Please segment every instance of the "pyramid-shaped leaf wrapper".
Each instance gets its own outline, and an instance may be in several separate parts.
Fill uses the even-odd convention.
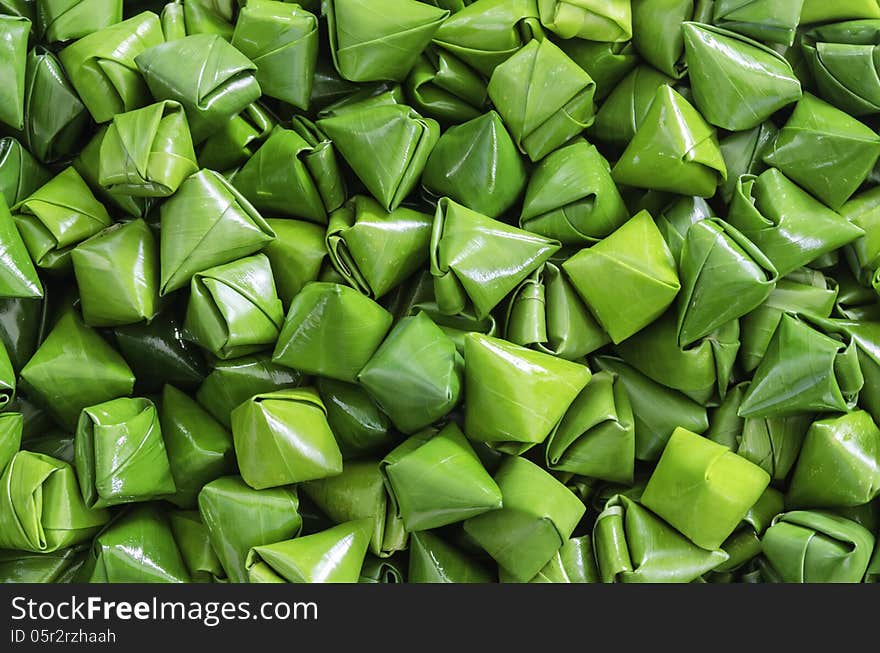
[[[414,0],[327,0],[324,6],[334,64],[342,77],[350,81],[361,82],[387,80],[402,81],[430,42],[441,23],[449,16],[451,12]]]
[[[4,471],[8,463],[19,450],[22,438],[23,424],[23,417],[21,413],[14,413],[9,412],[0,414],[0,475]],[[5,408],[8,402],[1,405]],[[0,402],[4,401],[0,398]]]
[[[237,459],[243,480],[255,489],[281,486],[336,475],[342,471],[342,455],[327,421],[326,409],[316,391],[311,388],[281,390],[256,395],[232,411],[232,429]]]
[[[631,0],[632,12],[633,44],[638,54],[649,64],[665,74],[679,79],[687,72],[684,60],[684,43],[682,25],[685,21],[711,22],[711,3],[691,0]]]
[[[424,266],[427,261],[433,220],[431,215],[400,206],[389,214],[373,198],[358,195],[332,214],[326,233],[326,247],[336,271],[351,285],[370,297],[379,298],[400,284]]]
[[[307,109],[311,93],[318,50],[318,23],[315,15],[302,9],[299,5],[267,0],[250,1],[241,10],[236,21],[231,43],[257,66],[256,78],[264,95],[287,102],[301,109]]]
[[[457,404],[460,398],[462,379],[461,360],[451,339],[423,312],[415,316],[404,318],[395,326],[358,375],[358,381],[376,401],[398,429],[405,433],[412,433],[431,424],[449,413]]]
[[[840,516],[821,511],[790,511],[776,516],[761,540],[763,554],[784,583],[861,583],[868,567],[876,539],[866,528],[855,522]]]
[[[444,197],[437,205],[431,242],[431,269],[438,306],[442,312],[451,315],[462,312],[472,306],[478,318],[486,317],[520,282],[547,260],[560,248],[559,242],[508,225],[471,210]]]
[[[528,460],[516,456],[505,459],[493,477],[502,491],[503,507],[469,519],[464,524],[464,531],[495,559],[499,566],[516,581],[525,582],[535,576],[549,561],[570,536],[586,510],[584,504],[567,488],[547,472]]]
[[[678,300],[678,341],[681,346],[686,346],[707,335],[721,326],[750,312],[765,301],[774,287],[778,276],[772,263],[758,248],[734,227],[718,219],[709,219],[697,222],[688,229],[681,253],[679,268],[682,290]]]
[[[195,273],[253,254],[261,249],[274,238],[274,233],[253,206],[219,174],[210,170],[202,170],[184,181],[176,193],[161,205],[161,232],[160,247],[161,277],[160,294],[167,294],[188,284]]]
[[[745,564],[754,559],[761,553],[761,546],[760,537],[769,526],[773,518],[784,510],[784,501],[782,493],[772,487],[768,487],[759,499],[747,513],[743,520],[733,534],[727,538],[721,548],[730,557],[723,563],[715,568],[715,572],[724,573],[741,570]]]
[[[0,46],[0,92],[0,121],[14,129],[22,130],[24,121],[24,101],[27,48],[31,25],[30,21],[23,17],[0,16],[0,31],[3,35],[3,40]]]
[[[593,41],[609,42],[628,41],[632,35],[630,0],[538,0],[539,15],[543,25],[564,39],[576,37]]]
[[[543,30],[539,21],[537,3],[533,0],[478,0],[445,19],[434,36],[434,42],[452,53],[488,79],[497,65],[505,61],[533,38],[543,38]]]
[[[640,504],[624,495],[613,495],[597,518],[593,533],[593,545],[601,580],[606,583],[689,583],[728,560],[728,555],[717,547],[709,550],[701,548],[691,542]]]
[[[51,179],[51,173],[37,161],[33,155],[17,140],[13,137],[5,136],[0,139],[0,192],[6,200],[7,205],[11,207],[23,200]]]
[[[587,72],[596,83],[595,102],[601,102],[606,99],[619,82],[638,64],[638,56],[630,42],[595,42],[578,39],[571,39],[560,42],[560,46],[566,54]]]
[[[806,264],[855,240],[864,233],[861,229],[825,206],[799,187],[777,169],[771,168],[758,176],[744,175],[739,179],[728,213],[728,221],[763,252],[772,263],[780,275],[785,275]]]
[[[874,130],[845,113],[810,94],[806,94],[798,103],[786,124],[781,128],[772,148],[764,158],[765,162],[777,169],[833,209],[839,209],[867,178],[880,155],[880,136]]]
[[[832,4],[827,3],[820,0],[804,0],[801,15],[801,24],[806,25],[812,23],[837,22],[842,20],[857,19],[875,19],[880,18],[880,5],[874,0],[841,0]]]
[[[392,432],[390,420],[365,390],[359,385],[323,378],[317,380],[317,388],[327,411],[328,423],[337,441],[344,460],[349,460],[367,455],[384,453],[390,449],[398,438]]]
[[[110,518],[110,513],[102,509],[90,509],[81,497],[74,470],[69,464],[43,454],[20,450],[13,457],[0,477],[0,548],[37,552],[50,552],[90,540]]]
[[[162,392],[159,417],[167,455],[177,492],[166,499],[181,507],[196,508],[198,493],[205,484],[232,472],[234,468],[233,440],[229,432],[208,413],[185,393],[170,385],[166,385]]]
[[[37,46],[29,52],[26,65],[24,112],[24,127],[21,138],[29,151],[41,162],[53,162],[74,154],[88,122],[88,112],[65,75],[60,63],[54,54],[42,46]]]
[[[154,98],[158,100],[175,100],[181,103],[186,111],[194,143],[201,143],[216,129],[222,126],[232,117],[260,97],[261,89],[255,77],[256,65],[217,34],[197,34],[152,47],[137,55],[135,60]]]
[[[525,163],[496,111],[490,111],[461,125],[450,127],[440,138],[427,161],[422,178],[422,186],[432,194],[439,197],[447,197],[473,210],[495,218],[500,218],[512,208],[520,198],[528,179]]]
[[[857,346],[852,342],[847,344],[818,331],[805,322],[787,314],[783,314],[765,355],[757,369],[739,411],[741,417],[778,417],[807,412],[837,411],[846,412],[854,405],[864,381],[859,364]]]
[[[83,498],[89,506],[98,508],[127,503],[147,501],[173,493],[176,489],[169,464],[156,408],[149,399],[123,397],[86,408],[81,414],[76,432],[75,447],[75,462]]]
[[[774,483],[784,483],[799,453],[805,435],[813,417],[808,413],[784,417],[750,418],[740,422],[739,430],[730,446],[735,449],[737,454],[749,460],[767,471]]]
[[[747,130],[757,126],[777,111],[801,98],[801,85],[785,58],[774,50],[739,34],[700,23],[684,22],[683,28],[688,74],[696,106],[709,123],[733,131]]]
[[[629,213],[611,176],[609,164],[593,145],[580,139],[553,152],[543,159],[534,169],[528,182],[519,225],[529,231],[559,240],[564,244],[579,244],[596,241],[608,235],[629,219]]]
[[[373,460],[348,461],[344,466],[342,474],[304,483],[302,489],[321,511],[335,523],[366,519],[371,519],[370,552],[379,557],[387,557],[395,552],[406,548],[408,537],[401,519],[397,516],[396,507],[388,494],[378,462]]]
[[[761,495],[770,482],[770,477],[764,470],[745,459],[731,452],[728,448],[682,428],[677,428],[670,438],[641,498],[642,504],[654,512],[699,546],[710,550],[718,548],[732,532]]]
[[[397,207],[416,186],[429,155],[440,136],[440,128],[436,121],[421,116],[412,108],[394,101],[388,93],[340,107],[318,121],[317,126],[330,137],[353,171],[384,208],[390,211]]]
[[[534,161],[539,160],[581,132],[593,122],[595,84],[588,74],[574,62],[557,46],[548,40],[533,40],[494,70],[488,86],[489,96],[509,128],[518,147]]]
[[[457,124],[479,117],[487,104],[486,82],[479,74],[448,51],[435,46],[429,46],[415,64],[406,79],[404,87],[408,98],[414,108],[423,115],[433,118],[443,123]]]
[[[862,505],[880,495],[880,432],[868,412],[859,410],[840,416],[818,420],[811,425],[806,435],[786,496],[786,505],[792,507],[804,506],[818,508]]]
[[[634,469],[635,439],[634,419],[628,393],[619,378],[608,372],[603,371],[595,374],[571,405],[563,418],[547,441],[545,457],[548,467],[555,471],[563,471],[614,482],[627,484],[632,482]]]
[[[582,250],[564,263],[563,268],[577,291],[614,342],[618,343],[633,335],[659,317],[674,300],[680,289],[674,258],[650,215],[646,211],[642,211],[596,245]]]
[[[85,560],[87,552],[85,546],[74,546],[51,553],[35,553],[19,551],[3,551],[0,555],[0,576],[6,583],[27,583],[56,584],[72,582],[75,575]]]
[[[806,31],[801,38],[801,48],[806,62],[815,80],[818,92],[824,99],[852,115],[861,116],[880,112],[880,71],[877,52],[880,45],[880,20],[859,20],[818,26]]]
[[[99,182],[113,193],[140,196],[151,196],[164,197],[173,194],[186,178],[199,170],[186,118],[181,105],[173,101],[165,101],[143,108],[116,115],[102,141],[100,153]]]
[[[273,355],[274,362],[308,373],[352,382],[376,350],[390,328],[392,321],[391,314],[369,298],[349,287],[327,282],[313,282],[306,285],[291,303]]]
[[[278,295],[283,305],[286,309],[305,284],[318,279],[324,260],[328,253],[325,244],[325,229],[320,225],[298,220],[284,219],[268,219],[267,223],[277,236],[263,251],[270,261]]]
[[[187,34],[216,34],[228,41],[232,38],[234,28],[232,24],[236,5],[235,0],[183,0],[183,14]]]
[[[114,398],[129,395],[132,391],[135,379],[130,369],[121,356],[92,329],[83,324],[74,311],[68,310],[59,319],[33,356],[21,371],[21,380],[28,393],[46,407],[56,420],[71,433],[75,428],[82,409]]]
[[[208,530],[197,510],[180,510],[167,512],[168,519],[182,558],[190,574],[193,583],[213,582],[225,577],[225,573],[219,560],[211,546]]]
[[[711,197],[719,184],[726,180],[727,172],[714,130],[688,101],[666,84],[657,88],[655,97],[644,120],[612,171],[613,178],[619,184],[692,196]]]
[[[39,39],[48,43],[77,39],[119,22],[122,18],[123,0],[38,0],[37,5],[37,23],[40,27]]]
[[[77,582],[102,583],[189,583],[191,579],[165,513],[158,505],[152,504],[134,508],[114,522],[98,535],[92,545],[90,557],[78,575]]]
[[[558,583],[575,584],[596,583],[600,582],[591,536],[590,534],[574,538],[569,538],[545,566],[528,582],[533,583]],[[499,580],[503,583],[516,582],[505,570],[499,567]]]
[[[515,344],[525,346],[569,360],[577,360],[608,343],[609,339],[604,330],[600,327],[561,270],[555,264],[548,262],[532,274],[514,291],[508,304],[504,333],[505,339]]]
[[[520,453],[545,440],[590,379],[590,370],[585,366],[512,344],[500,339],[474,333],[465,336],[465,418],[464,429],[469,438],[490,443],[502,451]]]
[[[394,499],[398,512],[408,531],[419,531],[437,528],[467,519],[502,507],[501,492],[460,430],[454,423],[450,423],[437,433],[429,429],[413,436],[386,455],[381,464],[391,495]]]
[[[717,0],[714,4],[713,24],[739,33],[763,42],[777,43],[790,46],[793,42],[800,19],[804,0]]]
[[[430,531],[422,531],[411,534],[407,583],[489,583],[494,581],[493,575],[471,557],[461,552]]]
[[[80,242],[110,226],[111,220],[107,210],[95,197],[87,185],[73,167],[68,167],[40,188],[15,208],[16,213],[14,217],[18,229],[34,261],[38,266],[53,269],[67,268],[70,263],[70,251]]]
[[[656,219],[656,223],[675,260],[679,262],[687,233],[693,224],[713,216],[715,210],[701,197],[679,197],[661,209]]]
[[[320,532],[276,543],[254,547],[249,553],[246,563],[249,583],[279,582],[298,583],[357,583],[370,540],[370,519],[346,522]]]
[[[115,224],[79,244],[71,253],[84,322],[90,326],[115,326],[135,323],[153,318],[158,312],[158,257],[154,237],[148,225],[142,219]]]
[[[211,544],[231,582],[240,583],[247,581],[246,557],[251,548],[292,538],[298,535],[302,526],[302,518],[299,513],[299,503],[296,487],[282,487],[256,490],[246,485],[240,477],[226,476],[210,482],[202,488],[198,496],[199,511],[209,533]]]
[[[640,65],[628,72],[610,93],[597,112],[595,121],[588,133],[596,139],[622,148],[627,146],[644,121],[653,102],[658,88],[663,85],[673,85],[675,80],[647,65]]]
[[[0,296],[19,298],[41,298],[43,294],[43,287],[28,250],[17,229],[5,199],[0,196]]]
[[[880,187],[873,187],[868,190],[857,195],[850,199],[840,210],[841,215],[864,231],[865,235],[857,239],[844,250],[847,262],[859,284],[866,285],[871,285],[872,281],[880,280],[880,276],[876,272],[880,267],[880,209]]]
[[[743,175],[758,175],[766,170],[768,166],[764,163],[763,158],[770,148],[777,134],[778,130],[772,122],[768,121],[753,129],[746,131],[733,133],[720,140],[719,145],[729,176],[719,188],[720,195],[725,202],[729,203],[735,192],[739,178]]]
[[[91,33],[68,46],[59,53],[59,57],[74,87],[95,121],[101,123],[111,120],[114,115],[143,107],[151,102],[150,93],[133,58],[147,49],[164,42],[159,17],[151,12],[143,12],[133,17]]]
[[[277,295],[269,260],[264,254],[257,254],[199,272],[193,276],[184,324],[185,337],[222,359],[232,358],[250,354],[273,345],[278,337],[284,317],[282,304]]]
[[[201,167],[216,170],[229,170],[239,167],[251,158],[269,136],[277,122],[259,103],[252,103],[240,113],[225,123],[225,125],[215,130],[206,140],[202,142],[198,151],[198,160]]]

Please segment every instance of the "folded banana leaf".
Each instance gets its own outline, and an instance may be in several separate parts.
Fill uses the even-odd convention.
[[[296,487],[284,487],[256,490],[246,485],[239,476],[226,476],[212,481],[203,487],[198,498],[200,514],[208,530],[211,544],[230,581],[236,583],[248,582],[246,563],[247,553],[254,547],[273,543],[296,537],[302,526]]]
[[[836,278],[828,283],[836,281],[837,291],[836,301],[833,310],[835,315],[848,320],[867,321],[877,321],[880,317],[880,305],[876,301],[877,291],[869,279],[867,286],[861,285],[845,267],[839,267],[835,270]]]
[[[471,439],[490,443],[503,452],[517,455],[545,441],[590,379],[590,371],[586,366],[522,347],[497,338],[471,332],[465,338],[465,412],[464,431]]]
[[[331,111],[317,122],[317,127],[328,135],[337,149],[370,193],[389,211],[395,209],[416,186],[430,153],[440,136],[440,125],[432,118],[424,118],[412,108],[394,101],[388,93],[346,105]]]
[[[880,18],[880,5],[874,0],[840,0],[832,4],[825,3],[820,0],[804,0],[801,16],[801,23],[805,25],[813,23],[835,22],[852,19],[875,19]]]
[[[0,45],[0,101],[0,121],[17,130],[21,130],[24,125],[24,106],[25,78],[28,40],[31,28],[31,21],[22,17],[2,15],[0,19],[0,32],[4,36]]]
[[[641,497],[641,503],[666,521],[697,545],[707,549],[717,549],[725,541],[768,486],[771,478],[764,470],[720,444],[679,427],[673,432]]]
[[[200,167],[215,170],[229,170],[241,166],[253,155],[269,136],[276,123],[275,118],[258,103],[253,103],[213,132],[201,145],[197,155]]]
[[[257,66],[256,78],[264,95],[284,101],[304,110],[308,108],[318,51],[318,23],[316,17],[298,5],[270,0],[251,0],[240,10],[230,42]]]
[[[111,524],[94,539],[89,557],[78,576],[77,582],[102,583],[189,583],[191,579],[166,516],[156,503],[133,508]]]
[[[24,127],[21,133],[16,135],[39,161],[45,163],[57,161],[75,153],[89,119],[86,108],[65,75],[60,63],[54,54],[42,46],[37,46],[30,51],[27,57],[25,75],[24,116]]]
[[[437,303],[441,312],[450,315],[464,312],[472,307],[478,320],[484,318],[524,279],[552,256],[560,247],[559,242],[510,226],[469,209],[447,198],[442,198],[437,205],[431,241],[431,273],[434,277],[434,286]],[[474,243],[485,243],[485,247],[475,248]],[[491,248],[491,254],[487,254],[486,246]]]
[[[503,507],[464,521],[464,530],[475,542],[494,558],[501,568],[516,582],[525,582],[531,579],[549,562],[570,536],[586,510],[584,504],[560,482],[535,464],[523,458],[515,456],[506,459],[496,473],[494,478],[502,493]]]
[[[739,178],[726,220],[757,246],[770,260],[781,277],[806,264],[853,241],[863,234],[862,230],[816,200],[794,183],[779,170],[772,168],[757,176],[745,175]]]
[[[862,505],[880,495],[880,431],[868,413],[861,409],[841,416],[817,420],[809,427],[789,485],[785,505],[796,508],[801,507],[819,508]]]
[[[594,146],[579,138],[570,144],[554,151],[536,165],[528,182],[519,225],[528,231],[556,239],[565,244],[582,244],[595,242],[607,236],[629,219],[629,213],[610,173],[610,165]]]
[[[412,68],[405,81],[406,94],[412,106],[421,114],[444,123],[462,123],[480,116],[487,102],[486,83],[479,74],[448,51],[435,46],[429,46],[423,52]]]
[[[747,131],[733,133],[720,140],[719,145],[728,173],[728,177],[719,187],[722,199],[729,204],[735,192],[739,178],[743,175],[750,175],[757,176],[768,168],[763,160],[776,137],[778,130],[772,122],[767,121],[755,128]]]
[[[714,5],[713,24],[719,27],[743,34],[759,41],[792,46],[800,19],[804,0],[715,0]]]
[[[874,554],[871,559],[866,573],[864,582],[869,583],[876,583],[880,582],[880,553],[880,549],[875,548]]]
[[[189,300],[183,327],[185,337],[221,359],[234,358],[254,353],[272,346],[278,337],[284,318],[283,308],[276,291],[269,258],[262,254],[257,254],[199,272],[192,277]]]
[[[776,515],[783,512],[783,496],[779,491],[772,488],[767,488],[760,498],[748,512],[734,533],[727,538],[721,548],[730,557],[723,563],[714,569],[713,577],[738,571],[744,572],[743,567],[760,555],[761,551],[761,543],[760,538]]]
[[[876,422],[880,419],[880,325],[875,321],[833,320],[823,320],[813,317],[813,321],[818,326],[834,337],[852,341],[856,346],[858,357],[858,362],[865,381],[859,396],[859,405],[869,412]]]
[[[186,112],[194,144],[199,144],[233,117],[261,96],[261,89],[255,77],[256,65],[217,34],[197,34],[151,47],[135,56],[135,61],[155,100],[176,100],[182,104]]]
[[[165,499],[182,508],[193,509],[197,507],[197,495],[205,484],[234,471],[235,463],[232,438],[229,432],[203,408],[186,394],[171,385],[167,385],[162,389],[159,417],[168,460],[176,489],[176,494]]]
[[[15,397],[16,383],[16,375],[4,344],[0,341],[0,411],[7,409],[13,401]],[[2,456],[0,456],[0,469],[2,469]]]
[[[161,205],[160,265],[161,269],[160,294],[165,295],[189,284],[195,274],[209,268],[231,262],[259,251],[274,238],[274,232],[251,204],[219,174],[210,170],[202,170],[184,181],[176,193]]]
[[[374,555],[384,559],[397,551],[406,549],[408,537],[403,522],[397,514],[396,507],[386,488],[379,462],[372,460],[346,462],[341,474],[304,483],[301,488],[324,514],[337,524],[354,520],[371,519],[369,551]]]
[[[431,194],[438,197],[447,197],[473,210],[495,218],[501,218],[520,200],[528,179],[526,167],[515,145],[496,111],[490,111],[463,124],[451,127],[441,136],[427,161],[422,178],[422,185]]]
[[[487,78],[491,77],[495,67],[506,60],[532,39],[541,39],[545,36],[539,20],[537,0],[478,0],[443,21],[433,38],[434,43],[449,51]]]
[[[593,123],[595,84],[586,72],[549,40],[533,40],[495,69],[487,88],[489,96],[509,128],[517,146],[534,162],[539,160],[578,134]]]
[[[183,12],[186,30],[186,34],[215,34],[228,41],[233,37],[233,18],[236,7],[242,3],[237,3],[233,0],[183,0]]]
[[[78,288],[84,322],[89,326],[100,327],[124,325],[152,319],[158,312],[158,257],[154,237],[148,225],[141,218],[125,223],[117,223],[82,242],[71,251],[71,258]]]
[[[542,570],[527,582],[532,583],[554,583],[559,584],[566,583],[575,584],[598,583],[599,577],[592,542],[591,535],[585,535],[580,537],[568,539]],[[500,582],[515,582],[503,569],[499,569]]]
[[[246,563],[249,583],[357,583],[370,540],[371,520],[363,519],[343,523],[321,532],[262,546],[256,546],[249,551]]]
[[[226,576],[219,559],[212,549],[208,530],[197,510],[181,510],[168,512],[167,517],[181,556],[189,573],[192,582],[209,583]]]
[[[633,335],[659,317],[674,300],[680,288],[675,262],[670,251],[650,215],[646,211],[642,211],[592,247],[583,249],[565,262],[562,266],[575,289],[585,302],[597,320],[616,344]]]
[[[10,461],[19,450],[21,444],[24,419],[21,413],[10,412],[0,413],[0,475]],[[9,402],[3,403],[3,410],[7,407]]]
[[[543,26],[565,39],[577,38],[603,42],[620,42],[629,41],[632,36],[632,24],[630,0],[538,0],[539,17]]]
[[[604,101],[617,85],[638,63],[638,57],[630,42],[597,42],[578,39],[570,39],[560,43],[560,46],[566,54],[590,75],[596,85],[594,100],[598,102]]]
[[[35,0],[0,0],[0,9],[4,15],[20,16],[27,19],[34,23],[36,22],[36,11]]]
[[[77,39],[119,22],[122,20],[123,0],[36,0],[37,24],[39,28],[38,38],[43,42],[52,43]]]
[[[390,431],[390,420],[363,388],[357,385],[320,377],[317,382],[317,388],[327,411],[327,420],[337,441],[344,460],[348,460],[366,455],[382,453],[389,450],[395,442]]]
[[[319,225],[299,220],[283,219],[268,219],[267,223],[277,237],[264,248],[263,253],[270,261],[277,292],[286,309],[305,284],[317,280],[327,253],[325,245],[325,230]]]
[[[864,235],[851,243],[844,250],[847,262],[856,280],[863,285],[870,286],[875,279],[880,279],[877,271],[880,267],[880,208],[880,188],[874,187],[853,197],[841,207],[839,213],[849,221],[864,231]]]
[[[784,174],[833,209],[839,209],[867,178],[880,155],[880,137],[868,126],[807,92],[797,104],[788,121],[782,127],[764,161]]]
[[[609,342],[608,336],[595,320],[559,267],[549,261],[522,282],[514,291],[508,304],[504,335],[507,341],[569,360],[578,360]]]
[[[169,464],[156,407],[148,398],[119,398],[83,409],[78,423],[75,442],[76,467],[83,498],[90,507],[99,508],[126,503],[147,501],[177,492]]]
[[[733,132],[755,128],[779,110],[801,98],[801,85],[790,65],[782,55],[768,47],[749,38],[728,30],[693,22],[686,22],[682,24],[688,75],[695,104],[705,119],[712,124]]]
[[[461,521],[502,507],[502,493],[460,430],[453,422],[437,432],[431,428],[412,436],[386,455],[380,465],[391,497],[407,531],[420,531],[437,528]]]
[[[350,285],[373,298],[379,298],[407,279],[427,262],[433,220],[430,215],[404,207],[399,207],[388,214],[373,198],[359,195],[353,198],[342,207],[332,213],[326,233],[326,249],[336,270]]]
[[[855,522],[833,514],[817,511],[792,511],[778,515],[764,535],[761,542],[763,554],[784,583],[858,583],[862,581],[868,567],[876,538],[867,530]]]
[[[19,141],[12,137],[7,136],[0,138],[0,191],[9,207],[18,204],[51,179],[51,173],[38,162],[33,156]]]
[[[407,582],[406,577],[406,571],[403,565],[403,561],[398,559],[379,559],[371,554],[367,554],[364,559],[364,563],[360,571],[358,582],[368,584],[399,584]]]
[[[86,550],[84,546],[74,546],[51,553],[34,553],[18,551],[6,551],[0,552],[0,583],[29,583],[54,584],[71,582],[85,560]]]
[[[124,21],[109,25],[78,40],[61,51],[59,57],[76,91],[95,121],[99,123],[110,121],[114,115],[143,107],[151,102],[150,93],[133,59],[146,49],[163,43],[163,34],[158,16],[151,12],[144,12]]]
[[[494,583],[493,575],[471,557],[458,550],[430,531],[420,531],[412,534],[409,555],[409,564],[407,576],[407,583],[454,583],[458,584],[471,583]]]
[[[326,0],[323,10],[327,19],[331,53],[334,64],[342,77],[353,82],[364,82],[385,80],[402,81],[406,76],[443,21],[450,15],[449,11],[411,0]]]
[[[696,197],[682,197],[675,199],[670,203],[660,209],[655,221],[675,260],[680,263],[682,251],[687,234],[692,225],[710,218],[714,215],[714,211],[704,198]]]
[[[81,409],[118,397],[131,394],[134,383],[134,375],[124,360],[97,332],[85,325],[75,311],[69,310],[62,315],[34,354],[21,371],[21,385],[32,398],[45,406],[60,425],[71,432],[76,428]]]
[[[25,243],[21,237],[5,200],[0,195],[0,260],[2,264],[0,268],[0,295],[7,298],[36,299],[43,297],[44,293],[43,286]]]
[[[161,25],[164,41],[168,42],[184,38],[187,34],[185,20],[184,8],[181,2],[176,1],[169,2],[162,7],[160,14]]]
[[[705,0],[632,0],[632,42],[637,52],[649,64],[665,74],[678,79],[684,76],[687,71],[684,59],[684,41],[682,23],[689,21],[712,23],[712,3]]]
[[[719,184],[723,183],[728,175],[714,130],[685,98],[667,85],[660,85],[643,121],[612,171],[613,178],[619,184],[692,196],[711,197]]]
[[[781,417],[807,412],[837,411],[846,412],[854,406],[864,382],[859,362],[857,345],[851,340],[847,343],[818,331],[803,320],[786,313],[782,315],[765,355],[756,369],[752,382],[739,410],[741,417]]]
[[[614,86],[597,112],[595,122],[588,131],[591,137],[621,148],[627,146],[645,120],[659,88],[664,85],[674,85],[674,79],[647,65],[637,65]]]
[[[0,478],[0,548],[34,552],[52,552],[90,540],[110,518],[108,510],[88,508],[81,497],[74,470],[69,464],[42,454],[19,450],[12,458]]]
[[[413,433],[433,423],[447,414],[458,404],[462,385],[462,361],[456,350],[455,343],[423,312],[398,322],[359,373],[356,378],[399,430],[405,433]]]
[[[599,575],[603,583],[689,583],[722,564],[728,559],[728,555],[717,547],[701,548],[688,540],[636,501],[624,495],[613,495],[597,518],[592,537]]]

